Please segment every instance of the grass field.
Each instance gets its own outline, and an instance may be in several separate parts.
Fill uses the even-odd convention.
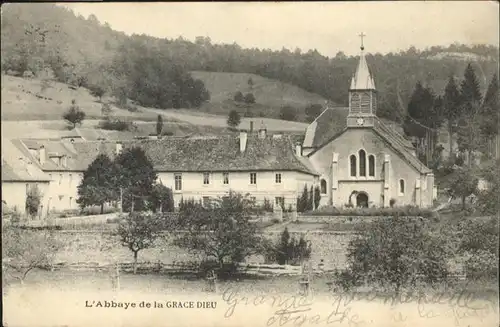
[[[26,79],[2,74],[1,79],[1,87],[2,105],[1,109],[2,131],[2,137],[10,138],[25,137],[50,138],[59,136],[67,127],[61,117],[70,105],[73,98],[77,104],[86,114],[86,119],[83,124],[84,127],[96,127],[99,120],[103,118],[101,114],[101,103],[84,88],[72,89],[68,85],[52,81],[47,85],[36,79]],[[113,106],[113,116],[122,120],[133,121],[140,126],[139,134],[148,134],[155,131],[154,124],[159,114],[163,116],[165,130],[169,130],[175,135],[183,136],[191,134],[216,134],[227,131],[227,113],[232,109],[217,100],[224,98],[219,95],[203,109],[155,109],[138,106],[138,112],[132,112]],[[255,117],[257,118],[243,118],[239,128],[250,129],[250,121],[254,122],[255,129],[265,126],[269,131],[290,132],[304,132],[307,124],[276,119]],[[317,98],[314,94],[310,94],[302,90],[290,87],[288,92],[294,96],[288,95],[293,101],[307,103]],[[255,76],[256,84],[262,90],[266,84],[261,81],[262,77]],[[277,96],[271,94],[263,98],[269,103],[273,103]],[[219,77],[213,84],[215,89],[222,87],[223,83],[218,82],[224,78]],[[109,98],[104,97],[103,102],[109,102]],[[220,113],[218,115],[210,112]]]

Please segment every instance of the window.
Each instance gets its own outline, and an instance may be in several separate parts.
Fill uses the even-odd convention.
[[[69,186],[71,186],[72,182],[72,174],[69,174]]]
[[[62,201],[64,197],[64,195],[59,195],[58,197],[60,202],[61,201]]]
[[[206,185],[210,184],[210,174],[208,173],[203,173],[203,184]]]
[[[281,173],[276,173],[275,178],[275,182],[279,184],[281,183]]]
[[[327,192],[327,183],[325,179],[321,179],[320,186],[321,194],[326,194]]]
[[[175,174],[174,176],[175,186],[175,190],[177,191],[182,190],[182,175],[180,174]]]
[[[368,160],[368,167],[369,173],[368,173],[370,177],[374,177],[375,175],[375,157],[373,155],[369,155]]]
[[[210,197],[205,196],[201,199],[203,199],[203,205],[204,207],[208,207],[210,204]]]
[[[229,184],[229,173],[225,172],[224,174],[223,172],[223,184]]]
[[[52,174],[49,174],[49,178],[52,182]]]
[[[255,186],[256,182],[256,173],[250,173],[250,184],[254,184]]]
[[[71,210],[72,205],[73,197],[70,197],[69,200],[69,207]]]
[[[357,168],[356,170],[357,165],[356,160],[357,162],[356,157],[355,155],[351,155],[350,158],[350,176],[355,177]]]
[[[359,153],[359,167],[360,171],[359,172],[359,176],[366,176],[366,153],[364,150],[360,150]]]
[[[405,192],[405,181],[402,179],[400,179],[399,182],[399,191],[400,195],[403,195]]]
[[[26,194],[30,193],[29,192],[29,184],[26,184]]]
[[[61,174],[58,176],[60,177],[59,180],[59,185],[61,185],[63,177],[63,175]]]

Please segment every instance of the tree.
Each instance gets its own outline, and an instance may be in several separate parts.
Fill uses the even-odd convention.
[[[41,200],[43,196],[40,191],[37,185],[32,185],[29,189],[26,195],[26,204],[25,202],[26,212],[31,216],[35,216],[39,213],[38,212],[41,202]]]
[[[112,113],[112,109],[111,106],[107,103],[103,103],[101,107],[101,114],[106,117],[110,117],[108,116]]]
[[[2,263],[4,274],[4,278],[10,275],[17,279],[23,283],[30,272],[36,268],[43,268],[52,264],[54,257],[61,245],[56,239],[52,233],[47,231],[37,231],[22,229],[14,227],[6,227],[2,226]]]
[[[156,128],[156,133],[158,137],[162,135],[161,134],[163,127],[163,120],[162,115],[158,115],[157,117]]]
[[[469,63],[466,68],[464,72],[464,78],[460,85],[460,91],[462,100],[465,104],[476,103],[480,103],[482,99],[482,95],[481,95],[479,83],[476,76],[475,72],[470,63]],[[465,110],[468,106],[466,105]]]
[[[287,106],[283,106],[280,110],[280,119],[285,120],[291,121],[295,121],[297,118],[297,114],[295,108],[291,106],[285,105]]]
[[[255,95],[254,97],[253,93],[247,93],[244,97],[244,102],[247,104],[255,104],[256,102]]]
[[[234,96],[233,99],[236,102],[244,102],[244,97],[241,91],[237,91]]]
[[[187,206],[179,214],[179,224],[182,229],[186,231],[183,235],[178,236],[175,244],[197,253],[204,253],[207,257],[212,258],[217,262],[219,272],[223,269],[225,264],[235,265],[257,250],[261,239],[257,232],[256,226],[250,222],[252,201],[240,194],[230,191],[228,196],[221,199],[215,199],[209,208],[205,208],[201,206]]]
[[[306,118],[308,122],[312,122],[313,121],[320,115],[323,108],[321,104],[310,104],[312,105],[308,105],[305,109]]]
[[[152,193],[152,189],[157,177],[152,163],[146,155],[143,149],[139,147],[126,148],[115,159],[116,168],[119,173],[117,176],[117,188],[121,188],[123,193],[123,210],[132,212],[136,210],[140,211],[146,208],[145,200],[149,198]]]
[[[443,280],[447,277],[447,264],[446,260],[447,254],[444,240],[439,238],[437,234],[431,232],[430,223],[420,218],[411,218],[394,216],[386,219],[377,220],[358,237],[350,241],[347,252],[347,267],[346,271],[337,275],[337,282],[345,287],[360,285],[364,282],[382,286],[394,290],[398,294],[403,286],[415,284],[419,275],[427,282],[433,282]]]
[[[499,87],[497,74],[495,73],[492,78],[485,95],[483,104],[481,112],[481,120],[480,125],[481,133],[491,144],[495,136],[497,136],[499,131],[500,117]],[[490,154],[492,152],[490,148],[489,150]]]
[[[478,180],[474,173],[471,169],[464,168],[460,168],[453,173],[454,175],[451,181],[450,186],[450,193],[453,198],[460,198],[462,201],[462,209],[465,210],[466,206],[466,198],[471,195],[477,192]]]
[[[78,193],[78,197],[77,202],[82,209],[89,206],[96,205],[100,206],[100,213],[104,214],[104,204],[117,199],[117,194],[115,185],[116,181],[116,170],[110,158],[105,154],[99,154],[83,173],[83,177],[77,189]]]
[[[496,160],[485,165],[481,172],[481,176],[486,183],[487,183],[486,188],[478,191],[478,196],[476,205],[479,212],[485,215],[492,215],[496,216],[500,211],[500,201],[499,197],[500,183],[500,174],[498,174],[498,167],[500,167],[500,160]]]
[[[318,186],[316,186],[314,190],[314,205],[316,209],[320,207],[319,206],[321,198],[320,187]]]
[[[443,98],[443,112],[444,116],[447,120],[447,125],[449,137],[449,153],[451,157],[453,150],[453,136],[456,130],[456,125],[459,118],[460,117],[461,103],[460,104],[461,98],[460,93],[455,82],[455,78],[451,75],[446,86],[445,91]]]
[[[304,212],[308,210],[309,206],[309,194],[307,185],[304,185],[304,188],[302,194],[297,199],[297,211],[300,212]]]
[[[75,128],[77,124],[82,124],[82,123],[85,118],[85,112],[82,111],[76,104],[76,100],[72,99],[72,104],[68,110],[63,114],[63,119],[67,121],[70,125],[71,124],[73,129]]]
[[[137,271],[138,254],[141,250],[149,248],[153,246],[158,236],[160,231],[158,218],[154,215],[143,213],[136,213],[134,212],[124,216],[117,228],[117,233],[123,246],[125,246],[133,253],[134,261],[133,269],[134,275]]]
[[[171,189],[161,184],[157,183],[153,185],[150,201],[151,209],[154,213],[159,212],[170,212],[174,211],[174,205],[173,194]]]
[[[306,208],[310,211],[314,210],[314,190],[313,186],[311,186],[309,194],[308,203],[308,208]]]
[[[227,125],[231,128],[235,128],[240,124],[241,120],[240,116],[236,110],[231,110],[229,113],[227,121]]]
[[[462,114],[458,121],[457,128],[457,142],[459,151],[467,153],[468,167],[472,167],[474,153],[480,149],[484,145],[484,141],[481,129],[481,122],[484,118],[481,115],[481,104],[478,102],[474,102],[468,101],[463,104]]]
[[[298,240],[290,236],[288,229],[285,227],[279,238],[274,245],[272,244],[267,244],[266,255],[267,261],[275,262],[281,265],[286,264],[290,264],[294,265],[301,264],[302,260],[309,259],[312,251],[311,244],[305,240],[302,234],[299,240]]]
[[[88,86],[88,87],[91,94],[96,97],[99,98],[99,102],[103,101],[102,100],[102,97],[105,93],[106,92],[103,86],[92,84]]]
[[[247,82],[248,85],[250,90],[252,91],[253,90],[254,82],[252,78],[253,77],[249,77],[248,81]]]

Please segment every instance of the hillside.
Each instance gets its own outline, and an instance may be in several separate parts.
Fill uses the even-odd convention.
[[[219,114],[226,114],[233,109],[243,113],[249,111],[255,116],[274,117],[278,117],[280,108],[287,105],[295,108],[299,110],[302,118],[303,110],[307,105],[314,104],[324,104],[326,99],[316,94],[304,90],[296,86],[260,76],[255,74],[245,73],[230,73],[198,71],[191,72],[193,78],[201,80],[209,92],[211,97],[209,101],[201,107],[201,110]],[[244,94],[251,93],[256,97],[256,103],[248,108],[244,105],[233,102],[234,94],[239,91]],[[249,80],[251,80],[251,85],[248,84]]]

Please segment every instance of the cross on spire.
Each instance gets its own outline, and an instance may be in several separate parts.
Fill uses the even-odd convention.
[[[367,36],[366,35],[366,33],[365,35],[362,31],[359,35],[361,39],[361,47],[360,47],[362,51],[364,50],[363,39],[363,37]]]

